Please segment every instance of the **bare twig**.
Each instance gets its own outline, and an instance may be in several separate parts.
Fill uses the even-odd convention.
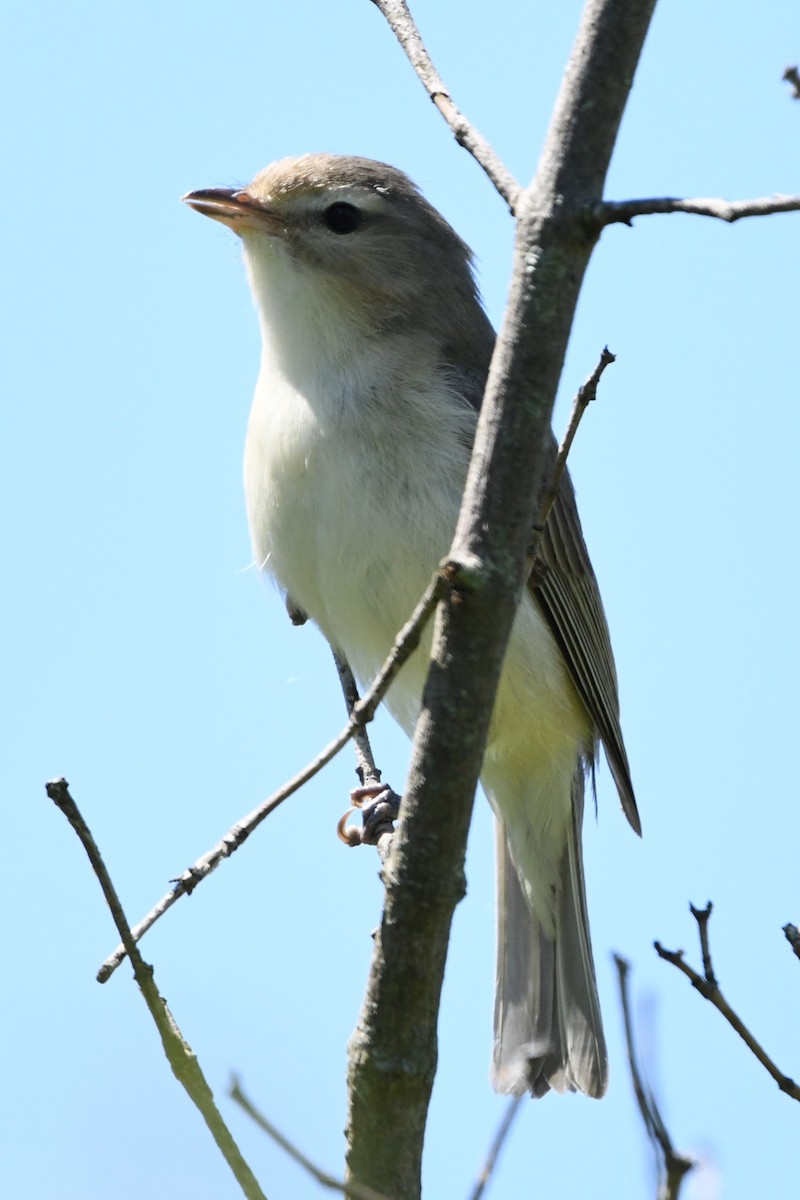
[[[60,778],[46,783],[47,794],[67,818],[86,851],[132,965],[135,979],[160,1034],[164,1051],[174,1075],[200,1112],[224,1158],[248,1200],[265,1200],[264,1194],[231,1135],[216,1106],[211,1089],[205,1079],[196,1057],[182,1035],[155,983],[152,967],[143,961],[117,894],[93,837],[69,791],[67,781]]]
[[[229,1092],[230,1097],[241,1107],[260,1129],[276,1142],[279,1146],[321,1186],[337,1191],[356,1200],[388,1200],[385,1195],[369,1187],[353,1182],[347,1184],[319,1168],[288,1140],[275,1127],[255,1106],[242,1090],[239,1080],[234,1075]]]
[[[379,9],[391,27],[418,77],[435,105],[453,132],[457,142],[475,158],[514,214],[522,190],[490,144],[456,107],[448,90],[433,64],[405,0],[371,0]]]
[[[788,1076],[781,1071],[725,999],[722,994],[713,971],[708,938],[708,922],[712,909],[711,902],[703,909],[690,908],[698,923],[705,974],[703,977],[684,961],[683,951],[668,951],[657,941],[653,944],[659,956],[676,967],[689,979],[693,987],[721,1013],[785,1094],[800,1102],[800,1087]]]
[[[354,733],[352,738],[356,756],[356,772],[363,787],[381,783],[381,772],[376,766],[368,733],[365,727],[360,726]],[[333,656],[340,682],[348,714],[352,713],[360,701],[360,697],[354,675],[346,660],[333,651]]]
[[[783,928],[783,931],[787,940],[792,947],[794,954],[800,958],[800,928],[788,922]]]
[[[690,910],[698,925],[698,930],[701,948],[701,954],[705,978],[710,987],[718,988],[718,982],[714,974],[709,941],[708,926],[713,907],[710,900],[705,907],[700,910],[690,903]]]
[[[794,99],[800,99],[800,76],[797,65],[785,68],[782,78],[791,85],[793,90],[792,94]]]
[[[630,1074],[638,1106],[647,1133],[657,1155],[659,1182],[658,1200],[677,1200],[684,1177],[696,1165],[692,1159],[677,1152],[674,1147],[651,1088],[645,1082],[640,1069],[633,1030],[633,1023],[630,1008],[629,983],[630,963],[615,953],[614,958],[617,970]]]
[[[615,223],[631,224],[634,218],[646,215],[680,213],[685,213],[715,218],[731,223],[746,217],[763,216],[800,210],[800,196],[775,195],[751,200],[728,201],[720,198],[691,198],[685,199],[670,197],[616,201],[604,201],[593,205],[592,214],[601,227]]]
[[[568,456],[582,418],[589,405],[596,397],[598,383],[607,366],[616,361],[616,356],[605,347],[595,368],[584,384],[580,387],[575,397],[564,437],[559,447],[550,481],[542,494],[539,511],[533,528],[534,536],[529,551],[529,557],[534,558],[537,552],[538,544],[557,496],[562,478],[566,469]]]
[[[470,1200],[480,1200],[490,1180],[501,1152],[524,1097],[523,1095],[514,1095],[510,1099],[491,1145],[486,1159],[477,1177],[475,1186],[470,1196]]]
[[[356,733],[372,720],[379,704],[400,668],[418,645],[424,628],[438,602],[448,589],[448,569],[445,565],[436,573],[408,622],[399,633],[384,665],[363,699],[356,704],[344,729],[313,761],[250,813],[237,822],[212,849],[200,858],[176,880],[175,885],[131,931],[135,943],[185,894],[189,894],[224,860],[232,855],[267,816],[330,762]],[[97,973],[98,982],[105,983],[125,958],[126,950],[123,942],[104,962]]]

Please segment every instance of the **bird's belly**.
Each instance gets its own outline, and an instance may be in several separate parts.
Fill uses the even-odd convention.
[[[395,445],[392,471],[381,470],[347,438],[322,437],[311,421],[298,413],[292,426],[279,428],[263,413],[251,421],[245,457],[245,478],[250,528],[257,561],[346,658],[361,681],[369,681],[383,663],[401,626],[407,621],[451,541],[457,515],[461,479],[449,480],[442,467],[419,474],[417,461],[404,462]],[[430,632],[393,685],[389,708],[407,731],[413,730],[425,675],[430,639]]]
[[[432,440],[394,438],[390,454],[365,454],[363,439],[323,434],[309,411],[295,404],[291,422],[286,419],[289,406],[255,404],[244,458],[248,515],[258,565],[269,571],[293,602],[317,624],[333,647],[343,654],[362,683],[368,683],[385,660],[400,628],[408,620],[437,566],[448,551],[455,526],[466,469],[466,451],[458,462]],[[518,774],[536,770],[555,759],[574,762],[585,735],[585,719],[558,649],[537,605],[526,593],[516,616],[495,708],[485,764]],[[430,622],[421,644],[393,682],[386,703],[408,733],[413,732],[427,670],[432,626]],[[391,469],[377,467],[391,457]]]

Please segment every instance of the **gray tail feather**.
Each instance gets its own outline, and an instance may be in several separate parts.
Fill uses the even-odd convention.
[[[583,777],[579,774],[572,785],[573,816],[560,874],[555,936],[548,934],[532,913],[508,853],[504,827],[498,821],[498,935],[494,1054],[491,1079],[496,1091],[520,1094],[529,1089],[538,1098],[552,1088],[557,1091],[576,1090],[595,1098],[603,1095],[607,1086],[607,1059],[588,926],[581,844],[583,805]]]

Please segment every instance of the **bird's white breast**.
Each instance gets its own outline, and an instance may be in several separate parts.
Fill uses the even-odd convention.
[[[407,620],[452,539],[469,454],[453,430],[438,428],[429,396],[399,399],[355,394],[331,370],[309,398],[266,359],[258,384],[250,419],[245,458],[245,474],[249,521],[257,560],[346,657],[362,680],[380,667],[400,626]],[[425,666],[421,661],[404,671],[391,706],[407,729],[414,721]],[[428,405],[427,416],[413,410]]]

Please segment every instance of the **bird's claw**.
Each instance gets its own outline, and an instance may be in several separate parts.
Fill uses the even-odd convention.
[[[378,783],[357,788],[351,792],[351,807],[343,816],[337,824],[337,835],[347,845],[353,847],[361,844],[376,845],[380,837],[387,833],[393,832],[393,822],[397,819],[401,798],[389,785]],[[359,808],[362,813],[362,828],[347,824],[350,814]]]

